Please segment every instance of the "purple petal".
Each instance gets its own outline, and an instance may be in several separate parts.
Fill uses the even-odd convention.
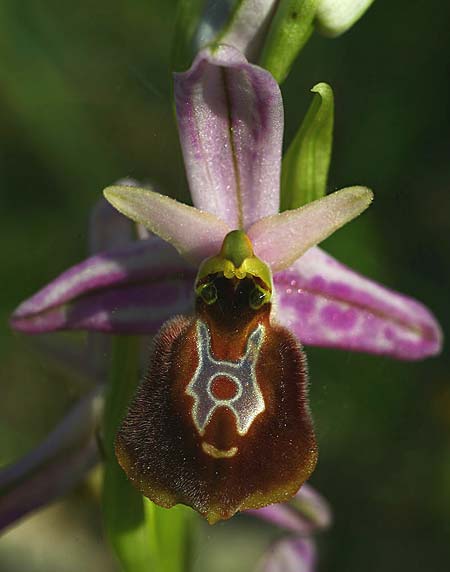
[[[139,223],[171,245],[187,260],[197,265],[206,258],[214,255],[219,252],[225,235],[231,230],[226,224],[211,213],[205,212],[144,188],[120,186],[111,186],[104,190],[104,196],[119,212]]]
[[[316,491],[309,484],[304,484],[295,496],[288,502],[275,504],[259,509],[246,511],[246,513],[269,522],[279,527],[302,535],[306,535],[318,530],[326,528],[331,524],[331,511],[328,502]]]
[[[438,323],[429,310],[419,302],[382,286],[360,275],[341,264],[318,248],[312,248],[292,266],[274,277],[278,302],[277,319],[296,334],[304,344],[338,348],[386,355],[405,360],[416,360],[438,354],[442,344],[442,334]]]
[[[180,137],[189,184],[193,201],[196,207],[214,214],[223,220],[233,229],[246,228],[261,218],[278,212],[283,119],[283,111],[280,91],[276,82],[268,72],[254,65],[250,65],[241,53],[229,46],[220,46],[214,51],[204,50],[197,57],[189,71],[175,75],[174,90]]]
[[[70,490],[94,465],[97,459],[97,447],[94,431],[98,414],[98,392],[93,392],[79,401],[60,423],[38,447],[17,462],[0,471],[0,530],[11,524],[29,512],[47,504]]]
[[[273,272],[277,272],[290,266],[311,247],[319,243],[345,224],[363,212],[372,203],[373,193],[365,187],[354,186],[340,190],[318,200],[309,203],[297,209],[270,216],[256,222],[247,233],[254,246],[255,254],[271,266]]]
[[[172,247],[156,237],[152,237],[144,241],[138,241],[120,249],[93,256],[66,271],[36,294],[21,304],[11,318],[12,328],[28,333],[37,333],[65,329],[87,329],[115,333],[155,333],[162,323],[174,313],[184,312],[190,307],[195,269],[182,259]]]
[[[152,283],[128,286],[121,288],[112,288],[79,298],[69,303],[51,309],[46,312],[24,318],[13,317],[10,324],[17,330],[30,334],[38,334],[44,332],[63,330],[87,330],[99,332],[119,334],[156,334],[164,322],[174,315],[188,312],[193,308],[192,289],[192,281],[174,281],[162,280],[157,283]]]
[[[315,570],[316,558],[316,548],[313,540],[309,538],[294,538],[277,542],[270,548],[259,570],[262,572],[312,572]]]

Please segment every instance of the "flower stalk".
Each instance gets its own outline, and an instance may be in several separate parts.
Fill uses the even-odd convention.
[[[107,391],[104,416],[104,434],[103,438],[104,456],[104,477],[102,497],[103,515],[106,533],[125,571],[142,572],[147,571],[150,563],[155,564],[157,554],[157,545],[147,513],[147,505],[142,497],[127,479],[117,462],[114,452],[114,441],[117,428],[126,410],[127,404],[134,393],[139,379],[138,364],[139,351],[137,338],[130,336],[116,336],[113,341],[112,362],[110,372],[110,383]]]
[[[135,392],[139,379],[140,348],[139,339],[134,336],[114,336],[113,341],[110,375],[110,383],[106,395],[103,426],[104,474],[102,498],[103,514],[105,529],[110,542],[125,572],[146,572],[150,569],[172,572],[183,572],[187,570],[193,523],[191,510],[177,506],[175,510],[167,511],[159,507],[141,495],[131,483],[117,462],[114,450],[114,442],[118,427]]]

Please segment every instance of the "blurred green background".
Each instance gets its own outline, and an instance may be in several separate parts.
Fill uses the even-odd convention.
[[[169,56],[176,0],[80,1],[0,1],[0,238],[1,242],[0,351],[2,398],[0,402],[0,465],[27,451],[44,436],[84,387],[82,383],[33,350],[33,340],[10,332],[6,321],[13,307],[87,253],[87,215],[104,187],[123,176],[150,180],[168,195],[189,200],[170,102]],[[369,212],[328,240],[324,246],[341,260],[377,280],[424,301],[440,319],[444,332],[449,331],[450,143],[450,6],[437,0],[377,0],[359,24],[337,41],[314,36],[302,53],[283,87],[286,115],[286,143],[290,141],[310,101],[309,89],[318,81],[329,81],[336,93],[335,145],[329,184],[330,191],[353,183],[373,187],[377,199]],[[360,572],[441,571],[450,565],[450,378],[448,353],[422,363],[402,363],[383,358],[315,348],[308,351],[311,375],[311,401],[322,455],[311,482],[329,499],[334,511],[334,526],[319,538],[320,571]],[[0,570],[4,572],[98,572],[115,569],[102,539],[94,487],[83,484],[67,499],[23,522],[0,538]],[[240,516],[227,523],[205,528],[195,552],[195,572],[249,572],[274,531]]]

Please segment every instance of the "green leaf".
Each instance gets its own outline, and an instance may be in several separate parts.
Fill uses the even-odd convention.
[[[147,516],[152,518],[154,537],[152,541],[155,545],[155,558],[156,564],[154,570],[168,572],[187,572],[190,570],[191,558],[191,549],[194,539],[198,518],[194,511],[188,507],[182,505],[178,505],[170,509],[164,509],[156,505],[147,499],[144,499]]]
[[[286,77],[295,59],[312,34],[314,28],[313,21],[315,15],[317,0],[281,0],[271,24],[263,49],[259,64],[271,73],[280,84]]]
[[[153,532],[150,521],[144,509],[144,503],[142,495],[132,487],[123,471],[114,458],[106,462],[103,487],[103,514],[106,532],[110,542],[125,572],[145,572],[153,567],[156,569],[157,546],[155,541],[152,542]]]
[[[110,380],[105,407],[104,420],[104,442],[105,464],[102,502],[105,527],[110,542],[125,572],[146,572],[155,562],[155,547],[150,541],[152,537],[151,523],[145,514],[143,496],[131,485],[116,459],[114,451],[114,441],[116,432],[127,406],[133,395],[139,379],[139,350],[138,337],[119,336],[114,338]]]
[[[199,25],[204,10],[205,0],[179,0],[175,20],[175,26],[171,57],[172,67],[172,71],[183,71],[189,68],[195,56],[194,37]]]
[[[310,90],[314,93],[314,98],[302,123],[283,160],[281,180],[281,210],[294,209],[320,198],[325,195],[332,148],[332,142],[334,111],[334,100],[332,88],[327,83],[319,83]]]

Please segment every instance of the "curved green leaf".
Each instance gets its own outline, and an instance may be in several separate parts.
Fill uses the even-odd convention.
[[[332,88],[327,83],[319,83],[311,89],[315,95],[306,115],[283,160],[281,180],[281,210],[294,209],[320,198],[325,194],[332,149],[332,140],[334,113],[334,100]]]

